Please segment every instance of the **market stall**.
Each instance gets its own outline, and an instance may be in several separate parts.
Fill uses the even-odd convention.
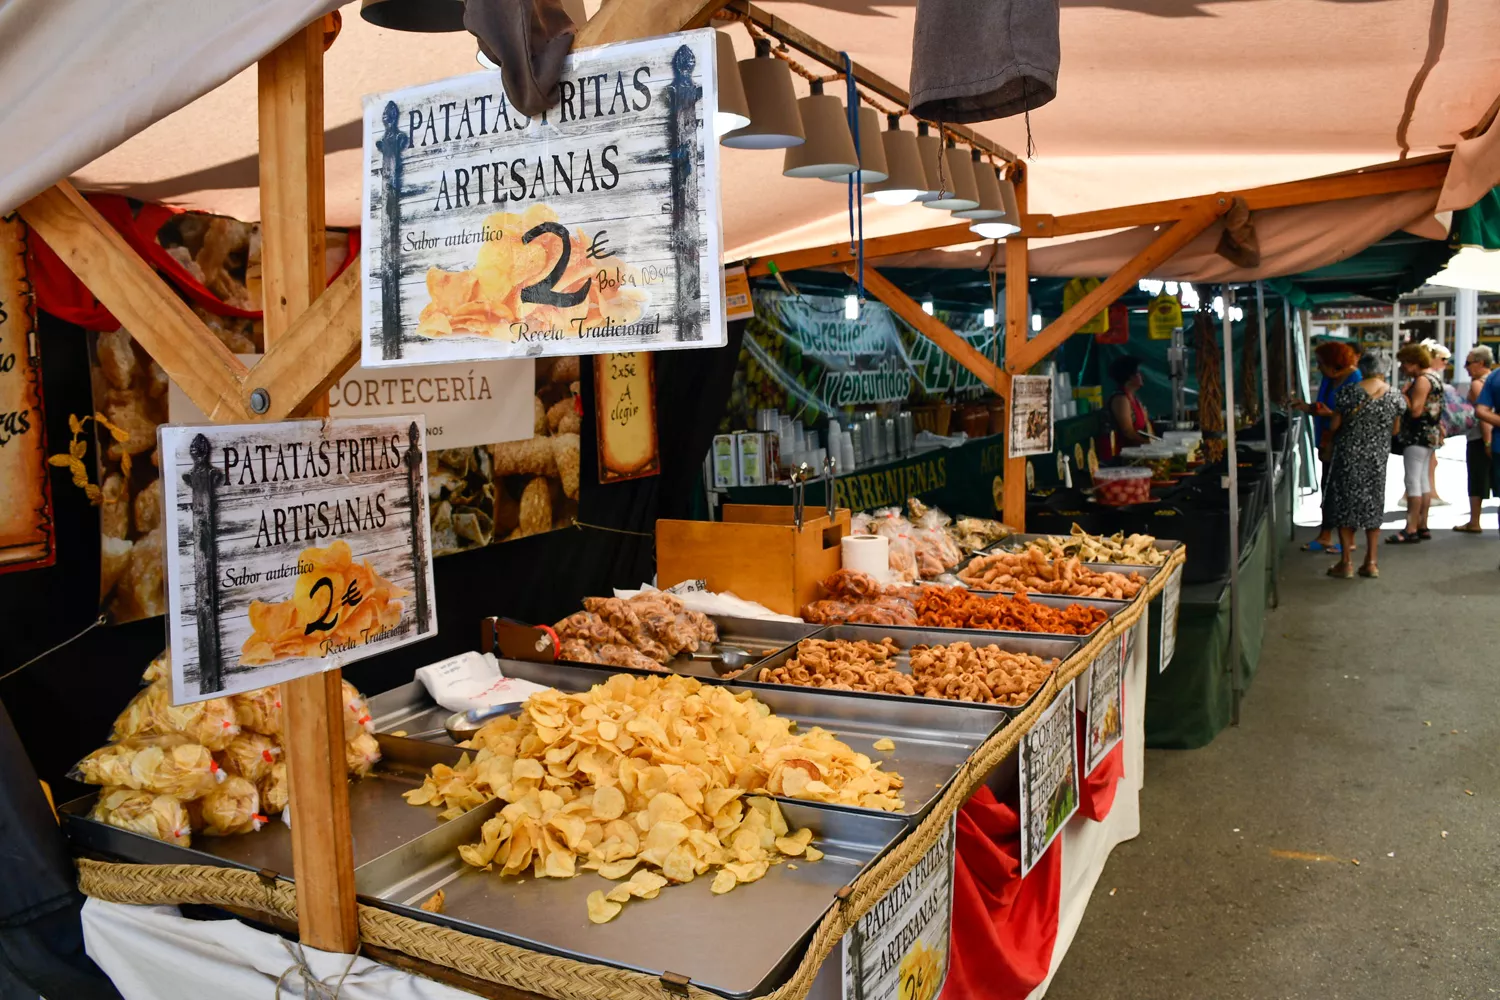
[[[1114,542],[1144,561],[1100,566],[1099,539],[1014,539],[987,524],[918,524],[941,552],[982,535],[941,586],[921,584],[888,558],[863,575],[842,559],[855,496],[932,475],[884,422],[842,480],[820,447],[833,490],[820,517],[731,503],[720,521],[680,518],[719,416],[710,381],[727,384],[743,336],[721,278],[721,244],[755,277],[792,269],[770,259],[831,229],[813,205],[830,199],[800,177],[841,177],[851,207],[876,173],[859,104],[910,110],[912,95],[781,18],[747,3],[609,0],[578,26],[559,98],[524,116],[512,72],[451,78],[456,51],[373,29],[318,3],[259,8],[246,31],[186,10],[157,12],[149,42],[128,22],[40,18],[29,54],[87,59],[131,39],[191,64],[192,72],[110,81],[122,96],[65,114],[17,99],[38,140],[0,196],[84,289],[67,320],[99,331],[88,350],[104,405],[54,413],[54,466],[99,510],[98,565],[67,582],[98,618],[56,665],[96,655],[113,676],[146,683],[76,773],[99,790],[59,805],[75,851],[93,955],[123,989],[254,995],[293,975],[354,994],[454,995],[427,980],[497,996],[916,996],[1040,992],[1061,959],[1111,846],[1137,831],[1150,660],[1169,633],[1187,550],[1146,539]],[[1429,215],[1449,174],[1487,174],[1465,150],[1360,176],[1069,216],[1032,214],[1025,163],[982,130],[937,122],[934,204],[1006,224],[1004,306],[970,338],[863,264],[893,232],[918,233],[906,251],[973,241],[968,217],[941,238],[908,202],[815,263],[849,265],[857,318],[867,289],[916,333],[912,350],[1004,399],[999,442],[988,405],[972,411],[980,496],[1019,528],[1026,527],[1027,454],[1051,455],[1060,429],[1086,440],[1094,428],[1057,421],[1052,380],[1028,373],[1134,281],[1226,234],[1229,214],[1371,198],[1395,202],[1337,236]],[[259,206],[190,230],[88,200],[61,176],[80,167],[102,188],[126,160],[92,159],[177,106],[186,117],[154,131],[215,145],[191,102],[257,60],[258,137],[246,162],[160,179],[153,199],[189,203],[255,169]],[[712,121],[733,108],[733,54],[791,87],[791,69],[810,80],[799,114],[844,131],[845,148],[792,153],[769,185],[727,182]],[[1032,338],[1027,239],[1120,229],[1136,229],[1078,244],[1111,274]],[[558,143],[510,163],[522,214],[494,210],[499,165],[457,163],[543,123]],[[104,623],[167,620],[170,652],[133,661]],[[431,403],[510,401],[517,426],[473,431]],[[190,902],[243,915],[266,930],[132,910]],[[1232,378],[1228,378],[1229,537],[1240,531]],[[473,659],[505,673],[478,675],[486,700],[457,708],[448,700]],[[689,602],[754,589],[762,607],[712,615]],[[325,102],[374,92],[360,116],[326,129]],[[809,630],[751,653],[773,611]],[[736,123],[761,145],[784,123],[759,110]],[[360,84],[324,86],[356,39]],[[734,37],[697,30],[727,7]],[[636,587],[652,567],[677,594]],[[477,366],[520,361],[503,384]],[[78,636],[36,643],[44,660]],[[70,130],[108,104],[108,124]]]

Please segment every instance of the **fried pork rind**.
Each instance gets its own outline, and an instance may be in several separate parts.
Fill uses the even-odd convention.
[[[78,779],[86,783],[146,791],[156,795],[168,795],[184,801],[200,798],[215,788],[221,778],[219,767],[208,749],[179,735],[164,735],[132,738],[100,748],[81,760],[75,769]]]
[[[884,810],[900,810],[902,780],[820,729],[794,733],[791,721],[773,715],[747,692],[739,694],[686,677],[617,675],[585,692],[570,695],[551,689],[532,695],[519,716],[497,719],[479,730],[457,767],[436,766],[421,787],[405,794],[409,802],[448,807],[444,815],[456,815],[496,796],[507,804],[481,828],[481,842],[459,848],[467,864],[513,876],[530,871],[534,877],[568,877],[587,869],[614,880],[635,874],[590,904],[590,918],[602,923],[618,913],[606,904],[651,897],[669,882],[686,882],[717,868],[716,891],[727,891],[726,871],[737,883],[757,880],[782,856],[777,839],[805,854],[812,832],[790,830],[776,802],[754,791]]]
[[[984,596],[959,588],[932,588],[926,588],[914,601],[919,624],[926,626],[1077,635],[1088,635],[1109,617],[1105,611],[1095,607],[1073,604],[1061,609],[1031,602],[1025,594],[1008,597],[999,594]]]
[[[1039,547],[1029,546],[1023,553],[995,552],[976,556],[958,575],[959,579],[972,589],[988,591],[1036,592],[1070,596],[1121,599],[1133,599],[1146,581],[1138,572],[1126,575],[1115,572],[1098,573],[1085,566],[1078,556],[1053,556]]]
[[[180,801],[168,795],[154,794],[148,791],[123,788],[104,788],[90,814],[91,818],[122,829],[184,847],[191,846],[191,827],[188,812]]]
[[[393,628],[400,623],[406,591],[380,576],[367,560],[355,565],[349,543],[339,539],[326,548],[307,547],[300,553],[297,561],[307,569],[297,577],[291,598],[275,604],[252,600],[248,615],[254,632],[243,643],[239,662],[243,665],[260,665],[290,658],[321,657],[324,644],[357,642],[370,632]],[[312,594],[313,587],[323,578],[331,579],[333,595],[349,594],[351,586],[362,595],[357,605],[341,607],[334,628],[308,634],[306,626],[323,618],[328,607],[322,593]]]

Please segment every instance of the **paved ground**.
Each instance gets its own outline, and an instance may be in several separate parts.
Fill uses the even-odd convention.
[[[1268,612],[1264,661],[1243,710],[1242,723],[1199,751],[1148,751],[1142,835],[1114,851],[1048,997],[1054,1000],[1470,1000],[1500,996],[1500,573],[1500,537],[1491,500],[1484,536],[1457,535],[1446,529],[1461,519],[1457,505],[1436,511],[1433,543],[1380,550],[1380,580],[1333,581],[1322,574],[1331,559],[1289,551],[1284,558],[1280,610]],[[1463,501],[1462,451],[1449,447],[1441,464],[1439,493]]]

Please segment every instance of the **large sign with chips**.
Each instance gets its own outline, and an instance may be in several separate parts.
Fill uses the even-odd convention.
[[[163,426],[158,429],[158,453],[161,457],[173,702],[178,704],[246,691],[340,666],[436,633],[422,416],[396,418],[307,420],[255,425]]]
[[[34,313],[25,265],[26,228],[18,216],[0,217],[0,572],[51,565],[55,557],[53,523],[42,398],[40,358],[33,321]]]
[[[1075,683],[1063,689],[1022,739],[1019,750],[1021,845],[1021,867],[1023,876],[1030,871],[1077,809],[1079,800],[1075,745],[1076,719]]]
[[[843,939],[843,1000],[934,1000],[941,992],[949,967],[957,815],[951,817],[939,838],[916,865],[856,923]]]
[[[717,103],[714,32],[702,30],[575,51],[562,63],[559,104],[532,118],[509,106],[498,72],[479,73],[366,98],[365,110],[363,364],[372,367],[543,355],[721,346],[726,343],[718,181],[718,146],[709,129]]]

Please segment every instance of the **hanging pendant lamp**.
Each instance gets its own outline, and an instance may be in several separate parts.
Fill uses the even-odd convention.
[[[418,32],[448,32],[464,30],[463,18],[465,7],[465,0],[361,0],[361,15],[363,19],[377,26],[394,30]]]
[[[954,140],[950,138],[943,150],[942,169],[952,177],[952,192],[925,202],[925,207],[954,211],[966,211],[979,207],[976,183],[969,159],[961,154],[957,148]],[[946,180],[942,186],[948,187]]]
[[[842,102],[835,96],[824,94],[822,81],[814,80],[811,84],[811,93],[797,102],[807,140],[803,145],[789,148],[784,156],[784,176],[803,178],[826,178],[846,175],[858,169],[858,160]]]
[[[751,117],[732,38],[725,31],[715,31],[716,39],[718,106],[714,118],[714,135],[721,140],[727,133],[750,125]]]
[[[942,161],[942,146],[940,138],[929,134],[929,125],[925,122],[919,122],[916,141],[927,186],[914,200],[924,204],[940,197],[951,196],[955,193],[952,184],[952,176],[944,171]]]
[[[1001,216],[984,219],[975,219],[969,230],[986,239],[1002,239],[1021,231],[1021,219],[1014,188],[1012,182],[1001,175],[1000,168],[994,168],[994,173],[1003,211]]]
[[[860,169],[854,173],[861,184],[877,184],[886,181],[889,176],[888,162],[879,127],[879,115],[873,108],[861,107],[859,111],[859,129],[858,156]],[[836,182],[846,182],[848,174],[841,176],[821,178]]]
[[[739,69],[750,118],[749,124],[726,134],[720,140],[723,146],[744,149],[779,149],[803,145],[805,133],[799,111],[790,69],[785,62],[772,56],[770,39],[758,37],[755,41],[755,57],[739,61]]]
[[[927,181],[918,149],[916,136],[899,128],[900,115],[887,115],[888,129],[881,135],[889,176],[886,180],[865,188],[865,194],[883,204],[905,204],[913,201],[927,190]]]
[[[974,176],[979,204],[977,208],[952,212],[954,217],[967,220],[985,220],[1001,218],[1005,215],[1001,197],[998,176],[993,169],[983,162],[981,152],[975,148],[971,153],[970,165]]]

